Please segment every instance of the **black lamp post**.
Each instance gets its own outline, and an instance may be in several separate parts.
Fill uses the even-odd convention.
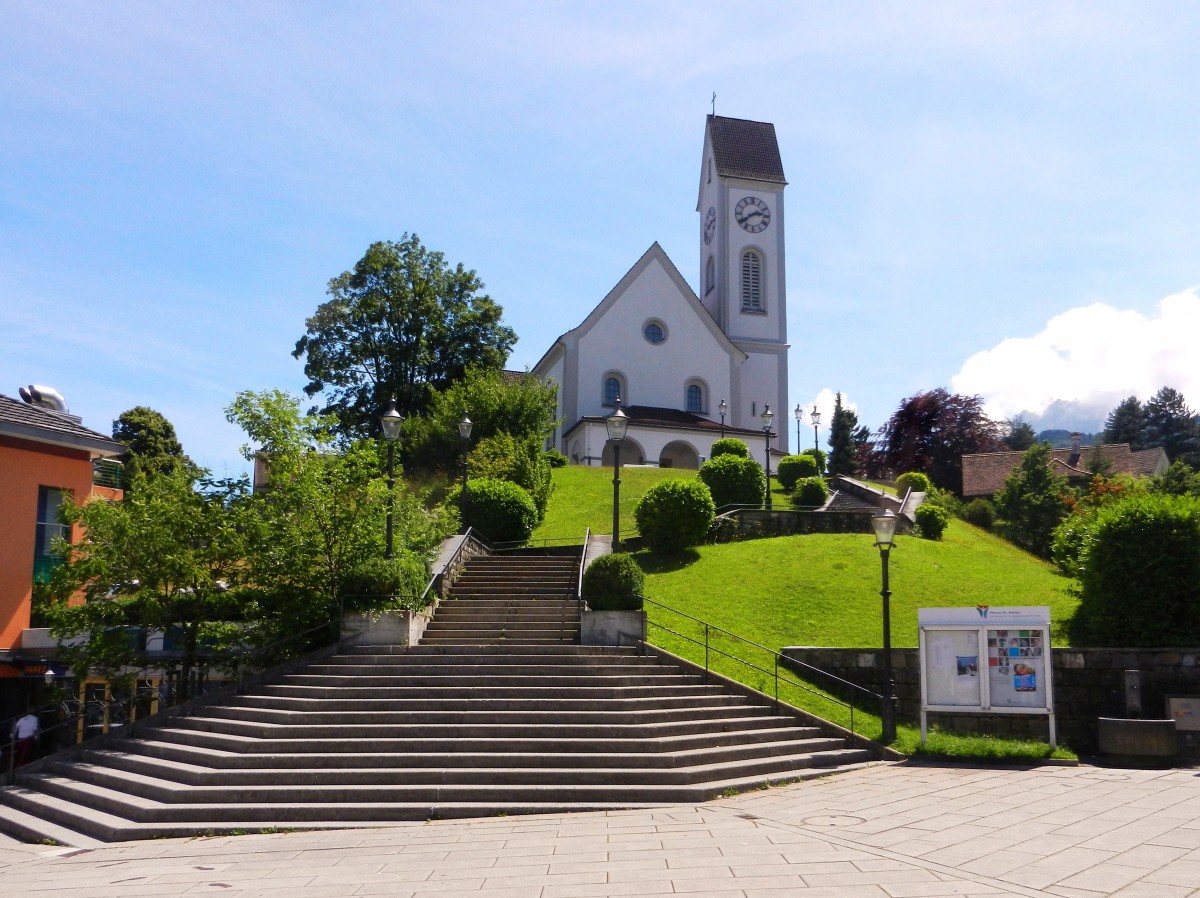
[[[724,398],[719,402],[720,424],[720,438],[724,440],[724,433],[725,417],[727,409],[727,404]]]
[[[795,451],[798,455],[800,452],[800,444],[801,424],[803,415],[803,411],[800,403],[797,404],[794,410],[794,415],[796,422],[796,447]]]
[[[897,700],[892,665],[890,622],[890,594],[888,572],[889,553],[894,544],[897,518],[889,508],[883,514],[872,517],[872,523],[876,539],[875,545],[879,548],[882,561],[882,589],[883,647],[883,670],[885,685],[882,712],[882,741],[888,745],[896,740],[896,722]]]
[[[814,428],[814,449],[815,451],[814,460],[816,460],[819,453],[819,431],[818,431],[821,415],[815,403],[810,414],[810,421]],[[799,411],[799,405],[796,409]],[[797,417],[799,420],[799,413]]]
[[[385,558],[390,559],[394,558],[393,547],[393,501],[394,479],[394,454],[395,444],[399,440],[403,418],[398,411],[395,398],[392,396],[384,413],[381,418],[381,426],[383,438],[388,444],[388,484],[386,526],[386,543]]]
[[[473,424],[464,410],[463,419],[457,424],[462,444],[463,457],[462,464],[462,475],[463,479],[460,500],[460,519],[461,529],[465,532],[467,527],[466,520],[467,495],[468,458],[469,442]]]
[[[614,453],[613,469],[614,474],[612,551],[615,553],[620,551],[619,524],[619,497],[620,483],[619,474],[621,445],[625,437],[628,424],[628,417],[621,409],[619,396],[615,402],[615,412],[605,420],[608,439],[612,442]]]
[[[766,446],[765,459],[766,478],[765,501],[766,510],[772,510],[772,499],[770,483],[771,474],[770,461],[770,443],[773,437],[771,426],[774,414],[770,411],[770,407],[767,403],[761,416]]]

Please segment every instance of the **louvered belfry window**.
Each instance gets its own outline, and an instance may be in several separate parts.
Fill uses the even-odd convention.
[[[743,253],[741,260],[741,286],[742,302],[741,306],[743,311],[763,311],[762,282],[762,266],[761,259],[757,252],[749,250]]]

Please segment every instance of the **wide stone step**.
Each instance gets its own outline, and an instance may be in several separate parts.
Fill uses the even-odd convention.
[[[441,721],[436,724],[440,729],[436,736],[454,740],[477,739],[509,739],[529,737],[532,731],[544,738],[599,740],[610,746],[616,740],[659,739],[669,736],[710,732],[733,733],[737,731],[789,726],[792,722],[785,717],[729,715],[725,710],[720,717],[696,717],[671,720],[648,721],[641,717],[637,723],[617,722],[609,719],[600,724],[593,722],[560,722],[552,717],[549,723],[533,724],[525,719],[502,721],[482,715],[475,721]],[[258,715],[253,719],[212,715],[185,719],[179,722],[180,727],[270,739],[340,739],[358,742],[369,739],[433,738],[430,721],[409,716],[406,723],[351,723],[340,717],[338,723],[317,723],[298,715],[303,722],[271,722]]]
[[[524,684],[503,685],[492,682],[475,686],[466,680],[458,685],[450,685],[435,678],[429,678],[421,685],[402,685],[373,686],[350,681],[354,684],[311,684],[285,683],[259,687],[254,695],[292,699],[325,700],[362,700],[372,702],[379,700],[417,697],[427,700],[444,700],[486,699],[490,700],[527,699],[542,701],[554,698],[563,698],[579,701],[663,699],[681,700],[689,697],[724,694],[719,687],[690,680],[672,684],[606,685],[546,685],[544,680],[536,679]]]
[[[279,685],[262,688],[268,692],[289,688],[314,688],[360,690],[444,689],[474,691],[479,688],[494,689],[515,689],[521,694],[529,694],[531,690],[554,688],[587,694],[580,690],[595,690],[603,694],[613,690],[632,690],[669,689],[693,686],[706,689],[716,689],[720,687],[705,685],[699,676],[679,674],[675,675],[658,674],[651,676],[584,674],[574,671],[570,674],[557,677],[549,686],[545,677],[531,676],[513,672],[491,676],[482,684],[476,675],[455,673],[437,674],[391,673],[387,674],[361,674],[356,676],[301,674],[288,675]]]
[[[641,751],[581,750],[567,741],[527,740],[522,751],[496,745],[490,750],[480,741],[460,745],[451,751],[432,751],[424,743],[410,745],[411,751],[379,751],[375,752],[323,751],[312,745],[297,746],[281,742],[257,746],[263,751],[249,752],[245,740],[213,739],[215,747],[158,739],[172,734],[158,733],[139,741],[121,740],[113,750],[99,752],[111,766],[124,767],[125,763],[139,764],[147,759],[185,764],[212,770],[265,770],[320,769],[324,770],[394,768],[557,768],[607,770],[614,768],[666,769],[844,749],[844,739],[821,735],[815,727],[767,731],[762,735],[774,738],[726,744],[728,740],[681,737],[644,746]],[[173,735],[190,738],[194,733],[178,732]]]
[[[761,707],[747,705],[741,697],[714,690],[702,691],[684,695],[634,696],[608,695],[578,696],[550,687],[540,695],[459,695],[431,694],[402,697],[370,696],[366,697],[332,696],[244,695],[239,702],[239,710],[291,711],[323,715],[343,714],[352,720],[358,715],[372,715],[378,721],[382,715],[395,713],[450,714],[462,712],[526,712],[540,715],[553,713],[568,721],[575,719],[570,715],[585,714],[598,720],[602,712],[637,714],[676,710],[697,715],[711,709],[749,709],[761,713]]]
[[[510,734],[469,737],[456,733],[449,735],[420,731],[407,737],[361,736],[352,740],[308,735],[286,738],[270,729],[265,736],[244,732],[230,732],[226,729],[184,725],[193,721],[181,721],[178,727],[151,730],[148,738],[157,743],[251,756],[278,754],[306,755],[311,754],[343,755],[362,758],[364,763],[371,764],[374,758],[394,754],[434,753],[447,758],[456,755],[503,755],[536,758],[567,754],[576,755],[681,753],[756,746],[765,751],[774,751],[777,744],[796,739],[815,738],[821,734],[817,728],[781,724],[777,718],[764,724],[727,730],[709,729],[679,733],[662,733],[661,729],[624,738],[618,746],[610,739],[597,740],[592,731],[582,736]]]

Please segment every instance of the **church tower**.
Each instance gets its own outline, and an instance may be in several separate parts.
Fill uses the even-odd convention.
[[[737,427],[761,428],[759,416],[768,402],[775,413],[776,448],[785,449],[788,442],[786,296],[784,241],[784,192],[786,183],[774,126],[769,123],[707,115],[698,204],[700,223],[700,299],[720,328],[749,358],[734,373],[729,402],[730,424]]]

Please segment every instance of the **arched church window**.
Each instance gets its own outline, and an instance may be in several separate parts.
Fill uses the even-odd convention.
[[[759,312],[764,311],[762,284],[762,258],[755,250],[747,250],[741,256],[741,311]]]
[[[617,399],[625,395],[621,378],[613,373],[605,377],[603,388],[603,405],[608,406],[615,406]]]
[[[705,272],[705,293],[711,292],[715,286],[715,258],[711,255],[707,258]]]
[[[686,411],[690,413],[703,414],[704,410],[704,392],[703,388],[699,383],[691,382],[686,386]]]

